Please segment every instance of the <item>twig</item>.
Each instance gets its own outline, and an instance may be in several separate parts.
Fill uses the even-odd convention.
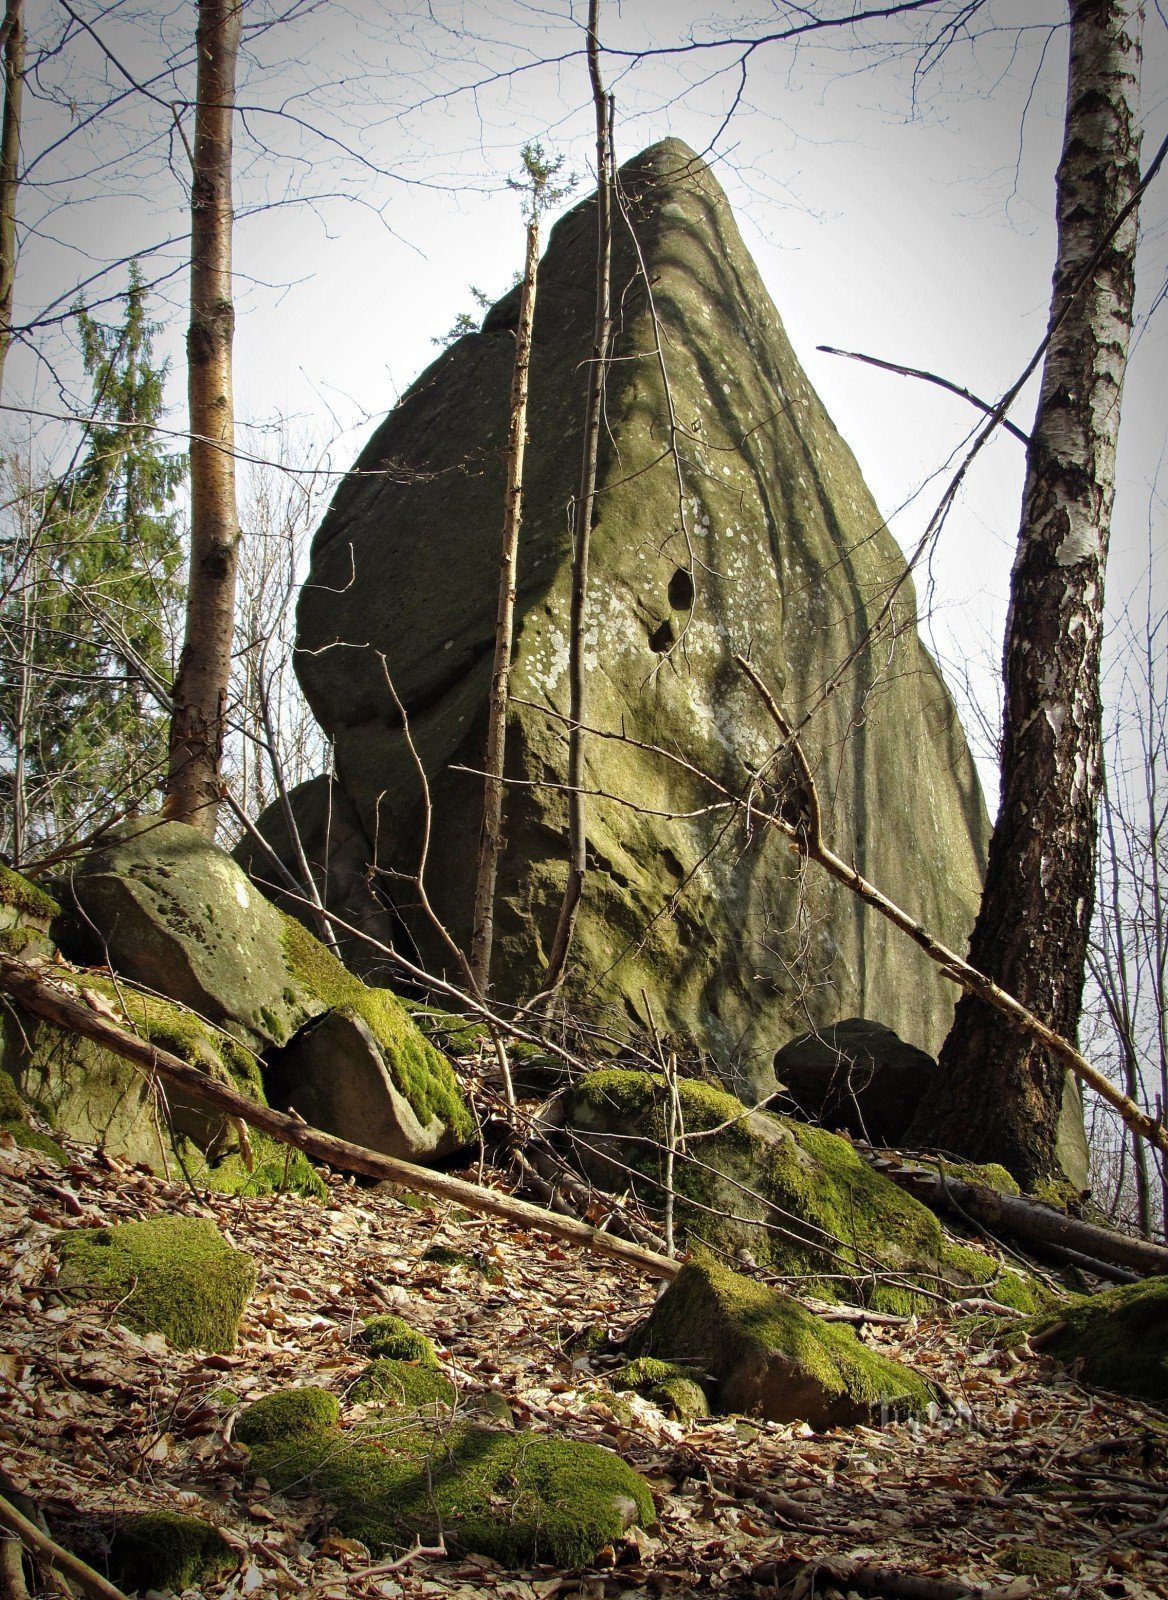
[[[816,348],[822,352],[850,359],[904,376],[916,378],[935,385],[965,400],[988,416],[995,416],[998,407],[986,402],[966,388],[932,372],[904,365],[858,352],[840,349],[829,345],[820,345]],[[1003,415],[999,420],[1002,427],[1027,447],[1030,442],[1029,435]]]

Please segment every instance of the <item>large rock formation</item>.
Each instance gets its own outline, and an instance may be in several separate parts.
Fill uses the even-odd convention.
[[[647,992],[659,1028],[689,1035],[745,1088],[770,1083],[773,1049],[812,1026],[856,1014],[876,1016],[920,1047],[936,1049],[948,1025],[954,993],[910,944],[830,883],[800,876],[787,843],[757,820],[776,797],[766,782],[755,787],[751,827],[696,770],[738,795],[776,744],[774,727],[732,657],[746,651],[794,717],[816,707],[805,736],[833,846],[952,945],[963,949],[975,911],[988,828],[978,781],[948,693],[916,634],[914,589],[854,460],[807,382],[715,178],[684,144],[656,144],[620,171],[628,223],[618,220],[615,243],[616,360],[609,370],[586,645],[590,724],[611,737],[589,740],[589,874],[565,993],[570,1006],[645,1028]],[[434,906],[458,939],[467,939],[479,823],[481,763],[492,652],[516,290],[422,375],[373,437],[337,493],[313,544],[311,572],[300,599],[298,670],[312,707],[334,741],[340,783],[378,854],[379,883],[433,965],[444,961],[407,880],[417,865],[424,807],[418,776],[388,679],[404,707],[433,800],[427,884]],[[586,200],[557,223],[540,269],[508,758],[510,777],[493,984],[508,999],[537,990],[566,875],[564,795],[570,502],[577,484],[585,363],[593,331],[595,199]],[[670,452],[669,403],[676,418],[677,463]],[[866,636],[890,604],[893,624]]]

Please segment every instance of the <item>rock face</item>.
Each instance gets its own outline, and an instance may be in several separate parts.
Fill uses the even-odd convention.
[[[677,754],[737,795],[776,746],[774,726],[732,657],[746,651],[794,719],[817,707],[805,735],[832,845],[945,940],[963,949],[977,905],[988,827],[978,781],[948,693],[916,634],[914,588],[853,458],[803,375],[717,181],[685,145],[667,140],[621,169],[628,215],[651,285],[677,430],[675,467],[651,305],[628,227],[617,221],[615,249],[616,360],[609,371],[586,640],[590,726]],[[299,606],[298,671],[312,707],[334,741],[340,783],[388,872],[416,871],[424,811],[415,762],[386,679],[391,678],[431,789],[434,814],[426,885],[440,915],[459,940],[467,940],[481,783],[465,770],[481,765],[493,640],[516,289],[422,375],[368,443],[319,528]],[[659,1028],[690,1036],[735,1080],[755,1088],[770,1082],[772,1052],[794,1035],[854,1013],[878,1016],[920,1047],[936,1049],[948,1025],[954,996],[917,950],[831,883],[800,876],[786,841],[757,820],[776,800],[774,768],[752,791],[753,826],[729,821],[718,791],[669,758],[616,738],[591,738],[587,754],[589,872],[565,994],[571,1007],[646,1029],[645,990]],[[537,990],[566,875],[564,782],[570,561],[567,508],[577,486],[584,364],[592,339],[595,201],[589,198],[557,223],[540,269],[508,752],[510,774],[493,981],[507,999]],[[432,964],[443,958],[401,877],[379,879]]]

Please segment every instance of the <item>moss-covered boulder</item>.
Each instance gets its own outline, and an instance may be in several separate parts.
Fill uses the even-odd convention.
[[[1033,1323],[1034,1331],[1043,1335],[1042,1350],[1071,1365],[1083,1382],[1168,1406],[1168,1277],[1153,1277],[1139,1283],[1117,1287],[1079,1300]]]
[[[416,1330],[403,1318],[394,1314],[377,1314],[364,1320],[359,1341],[372,1356],[422,1363],[431,1366],[437,1366],[437,1357],[431,1340]]]
[[[542,1435],[516,1434],[443,1419],[440,1426],[354,1424],[342,1430],[326,1418],[331,1408],[301,1399],[290,1409],[287,1428],[278,1427],[277,1396],[258,1402],[241,1416],[235,1435],[252,1450],[253,1468],[280,1493],[318,1495],[331,1505],[336,1526],[377,1551],[408,1546],[416,1539],[431,1543],[441,1531],[449,1550],[484,1554],[510,1567],[543,1562],[570,1569],[585,1564],[634,1522],[649,1523],[654,1512],[647,1482],[618,1456],[596,1446]],[[300,1397],[324,1392],[300,1390]]]
[[[0,1067],[0,1130],[16,1144],[24,1148],[36,1150],[58,1164],[64,1161],[64,1153],[58,1142],[31,1124],[25,1102],[12,1077]]]
[[[457,1398],[455,1387],[434,1364],[378,1356],[369,1364],[350,1391],[350,1399],[365,1405],[432,1413],[436,1410],[448,1410],[454,1406]]]
[[[710,1415],[710,1406],[704,1389],[692,1369],[651,1356],[640,1356],[626,1363],[612,1378],[612,1387],[617,1390],[630,1390],[638,1393],[681,1421],[696,1420]]]
[[[175,1594],[223,1579],[237,1565],[238,1556],[216,1527],[196,1517],[169,1511],[149,1511],[124,1516],[118,1520],[110,1545],[109,1562],[111,1573],[125,1591],[166,1590]]]
[[[218,1075],[224,1066],[247,1093],[290,1106],[317,1127],[390,1154],[420,1158],[447,1154],[467,1140],[474,1128],[449,1062],[418,1032],[398,998],[386,989],[369,989],[297,921],[259,894],[236,863],[194,828],[153,818],[118,827],[74,872],[67,887],[79,914],[72,919],[69,948],[78,959],[107,960],[118,973],[165,999],[135,1001],[137,1030]],[[204,1149],[216,1130],[188,1127],[185,1118],[177,1129]],[[112,1093],[101,1063],[103,1101]]]
[[[896,1145],[912,1119],[930,1076],[936,1071],[936,1061],[924,1051],[903,1041],[891,1028],[868,1018],[853,1017],[790,1041],[774,1057],[774,1071],[783,1091],[775,1101],[779,1109],[794,1109],[794,1114],[880,1145]]]
[[[819,1295],[901,1312],[925,1309],[929,1301],[919,1292],[968,1294],[971,1286],[988,1286],[1000,1276],[994,1263],[981,1252],[949,1242],[933,1212],[861,1159],[848,1139],[787,1119],[751,1110],[727,1093],[704,1082],[683,1079],[678,1083],[687,1150],[675,1160],[676,1222],[691,1241],[706,1241],[729,1256],[744,1250],[759,1264],[810,1283]],[[581,1077],[568,1100],[566,1113],[576,1158],[593,1179],[608,1189],[624,1186],[632,1169],[634,1187],[649,1206],[660,1211],[663,1193],[667,1090],[663,1076],[624,1069],[603,1069]]]
[[[60,906],[54,898],[39,886],[4,863],[0,863],[0,932],[21,926],[34,928],[44,933],[48,932],[54,918],[59,914]]]
[[[568,1007],[605,1008],[623,1029],[649,1032],[646,991],[659,1029],[690,1036],[729,1072],[740,1064],[754,1090],[770,1082],[773,1050],[809,1025],[857,1014],[879,1015],[913,1044],[936,1050],[949,1026],[955,992],[912,944],[827,879],[801,878],[784,840],[758,826],[748,841],[710,807],[711,789],[648,747],[678,751],[734,791],[775,746],[773,725],[732,655],[748,651],[797,720],[854,649],[855,662],[805,730],[836,848],[957,949],[964,947],[976,910],[989,830],[977,776],[946,688],[916,633],[913,585],[853,458],[809,385],[713,173],[685,144],[668,139],[626,163],[620,178],[661,326],[684,490],[680,502],[652,311],[628,228],[615,230],[613,273],[621,305],[601,446],[586,651],[590,725],[639,740],[591,739],[587,751],[589,869],[564,994]],[[340,782],[383,869],[414,873],[427,808],[383,664],[388,661],[433,798],[427,889],[444,923],[465,943],[470,921],[497,583],[498,533],[518,292],[510,293],[423,374],[369,441],[321,523],[299,604],[297,672],[333,743]],[[554,226],[542,264],[535,324],[508,753],[510,784],[495,939],[495,981],[504,1000],[537,988],[566,880],[565,744],[571,544],[564,508],[576,493],[583,406],[581,378],[593,337],[595,201],[588,197]],[[410,895],[399,906],[433,970],[449,960]],[[893,624],[867,636],[893,594]],[[778,800],[764,782],[758,808]]]
[[[780,1423],[801,1420],[818,1429],[879,1421],[891,1414],[920,1413],[932,1397],[927,1383],[910,1369],[866,1348],[849,1326],[820,1319],[790,1298],[705,1259],[687,1262],[628,1344],[634,1355],[651,1356],[701,1372],[712,1389],[718,1411],[757,1414]]]
[[[56,1288],[69,1299],[109,1305],[120,1320],[141,1333],[162,1333],[175,1348],[226,1351],[234,1348],[240,1319],[256,1282],[256,1271],[251,1256],[230,1246],[209,1219],[165,1216],[103,1228],[78,1229],[61,1236],[59,1243],[60,1266]]]

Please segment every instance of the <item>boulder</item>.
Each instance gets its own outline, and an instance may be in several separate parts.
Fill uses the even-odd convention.
[[[984,1253],[948,1240],[933,1212],[863,1160],[848,1139],[749,1107],[709,1083],[681,1079],[678,1084],[682,1126],[688,1141],[674,1161],[675,1226],[691,1245],[705,1241],[722,1256],[740,1257],[800,1281],[814,1293],[898,1313],[925,1311],[938,1291],[961,1298],[992,1282],[994,1296],[1027,1311],[1036,1307],[1030,1287],[1020,1275],[1003,1271]],[[668,1091],[662,1075],[607,1068],[583,1076],[566,1099],[565,1115],[574,1159],[599,1186],[612,1191],[631,1186],[648,1208],[661,1212],[665,1178],[664,1145]]]
[[[1044,1352],[1070,1364],[1084,1383],[1168,1406],[1168,1278],[1158,1277],[1119,1287],[1081,1298],[1032,1324]]]
[[[942,938],[963,949],[977,906],[989,828],[977,776],[946,687],[916,632],[913,584],[855,463],[801,370],[716,179],[686,145],[668,139],[623,166],[620,179],[652,289],[677,420],[682,496],[667,448],[667,407],[649,298],[625,225],[616,227],[613,279],[620,312],[602,442],[585,649],[589,724],[615,737],[587,741],[589,870],[564,995],[567,1007],[641,1034],[656,1028],[690,1038],[751,1093],[770,1087],[773,1052],[795,1034],[855,1014],[878,1015],[919,1047],[936,1050],[950,1022],[954,993],[914,945],[820,874],[803,876],[784,839],[757,821],[779,798],[774,769],[753,787],[753,825],[728,828],[713,788],[651,747],[677,753],[737,794],[775,748],[775,729],[732,657],[746,651],[795,719],[816,707],[805,736],[833,846]],[[318,529],[299,606],[297,669],[312,707],[334,743],[338,780],[377,856],[380,880],[434,970],[449,963],[409,888],[425,823],[432,822],[426,887],[439,915],[460,942],[467,942],[481,807],[481,763],[491,665],[517,290],[424,372],[368,443]],[[577,488],[584,369],[593,336],[595,200],[589,197],[555,225],[539,272],[508,744],[506,851],[500,870],[493,983],[504,1000],[537,990],[566,879],[565,731],[571,550],[566,509]],[[424,804],[414,753],[428,776],[432,816]],[[891,600],[893,625],[866,639]],[[386,673],[410,719],[407,740]]]
[[[66,886],[75,909],[67,948],[75,957],[106,960],[122,976],[155,992],[148,994],[86,974],[81,986],[98,992],[135,1030],[252,1095],[296,1110],[316,1127],[396,1156],[424,1159],[449,1153],[469,1140],[474,1127],[448,1060],[424,1038],[395,994],[366,986],[300,924],[261,895],[236,862],[190,826],[143,818],[116,831],[74,871]],[[134,1148],[153,1133],[143,1081],[103,1051],[52,1028],[40,1048],[40,1028],[22,1076],[56,1121],[81,1137]],[[176,1131],[204,1150],[217,1138],[223,1120],[174,1097]],[[48,1067],[57,1044],[80,1071],[60,1072]],[[158,1151],[140,1157],[157,1164]]]
[[[783,1091],[774,1103],[782,1108],[789,1098],[799,1116],[879,1145],[895,1146],[909,1125],[930,1075],[936,1070],[936,1061],[925,1052],[905,1042],[890,1028],[878,1022],[856,1016],[791,1041],[775,1054],[774,1071]]]
[[[61,1264],[55,1288],[70,1300],[108,1304],[120,1320],[141,1333],[162,1333],[177,1350],[195,1348],[219,1352],[234,1349],[240,1319],[255,1285],[256,1271],[250,1256],[230,1246],[210,1219],[163,1216],[109,1227],[76,1229],[62,1236],[58,1246]]]
[[[238,1553],[214,1526],[194,1516],[168,1510],[154,1510],[126,1515],[118,1519],[110,1545],[109,1569],[126,1591],[165,1591],[178,1595],[191,1588],[203,1593],[203,1587],[226,1577],[238,1564]]]
[[[714,1392],[717,1411],[756,1414],[776,1422],[804,1421],[817,1430],[882,1422],[890,1415],[922,1413],[932,1397],[928,1384],[908,1367],[868,1349],[848,1326],[819,1319],[791,1298],[705,1259],[687,1262],[656,1304],[647,1322],[633,1332],[628,1345],[633,1354],[689,1364],[691,1372],[698,1368]]]
[[[651,1521],[654,1507],[646,1479],[613,1453],[590,1443],[481,1427],[453,1418],[440,1428],[395,1417],[390,1427],[375,1413],[369,1422],[353,1419],[341,1430],[336,1399],[326,1391],[308,1388],[270,1396],[249,1407],[240,1418],[234,1436],[251,1449],[253,1468],[278,1492],[291,1496],[315,1495],[329,1504],[334,1526],[377,1551],[432,1543],[440,1534],[451,1552],[483,1554],[511,1568],[543,1563],[570,1570],[591,1564],[602,1546],[616,1541],[629,1525]],[[390,1392],[383,1401],[396,1408],[398,1398]],[[378,1398],[370,1391],[362,1403],[369,1405]]]

